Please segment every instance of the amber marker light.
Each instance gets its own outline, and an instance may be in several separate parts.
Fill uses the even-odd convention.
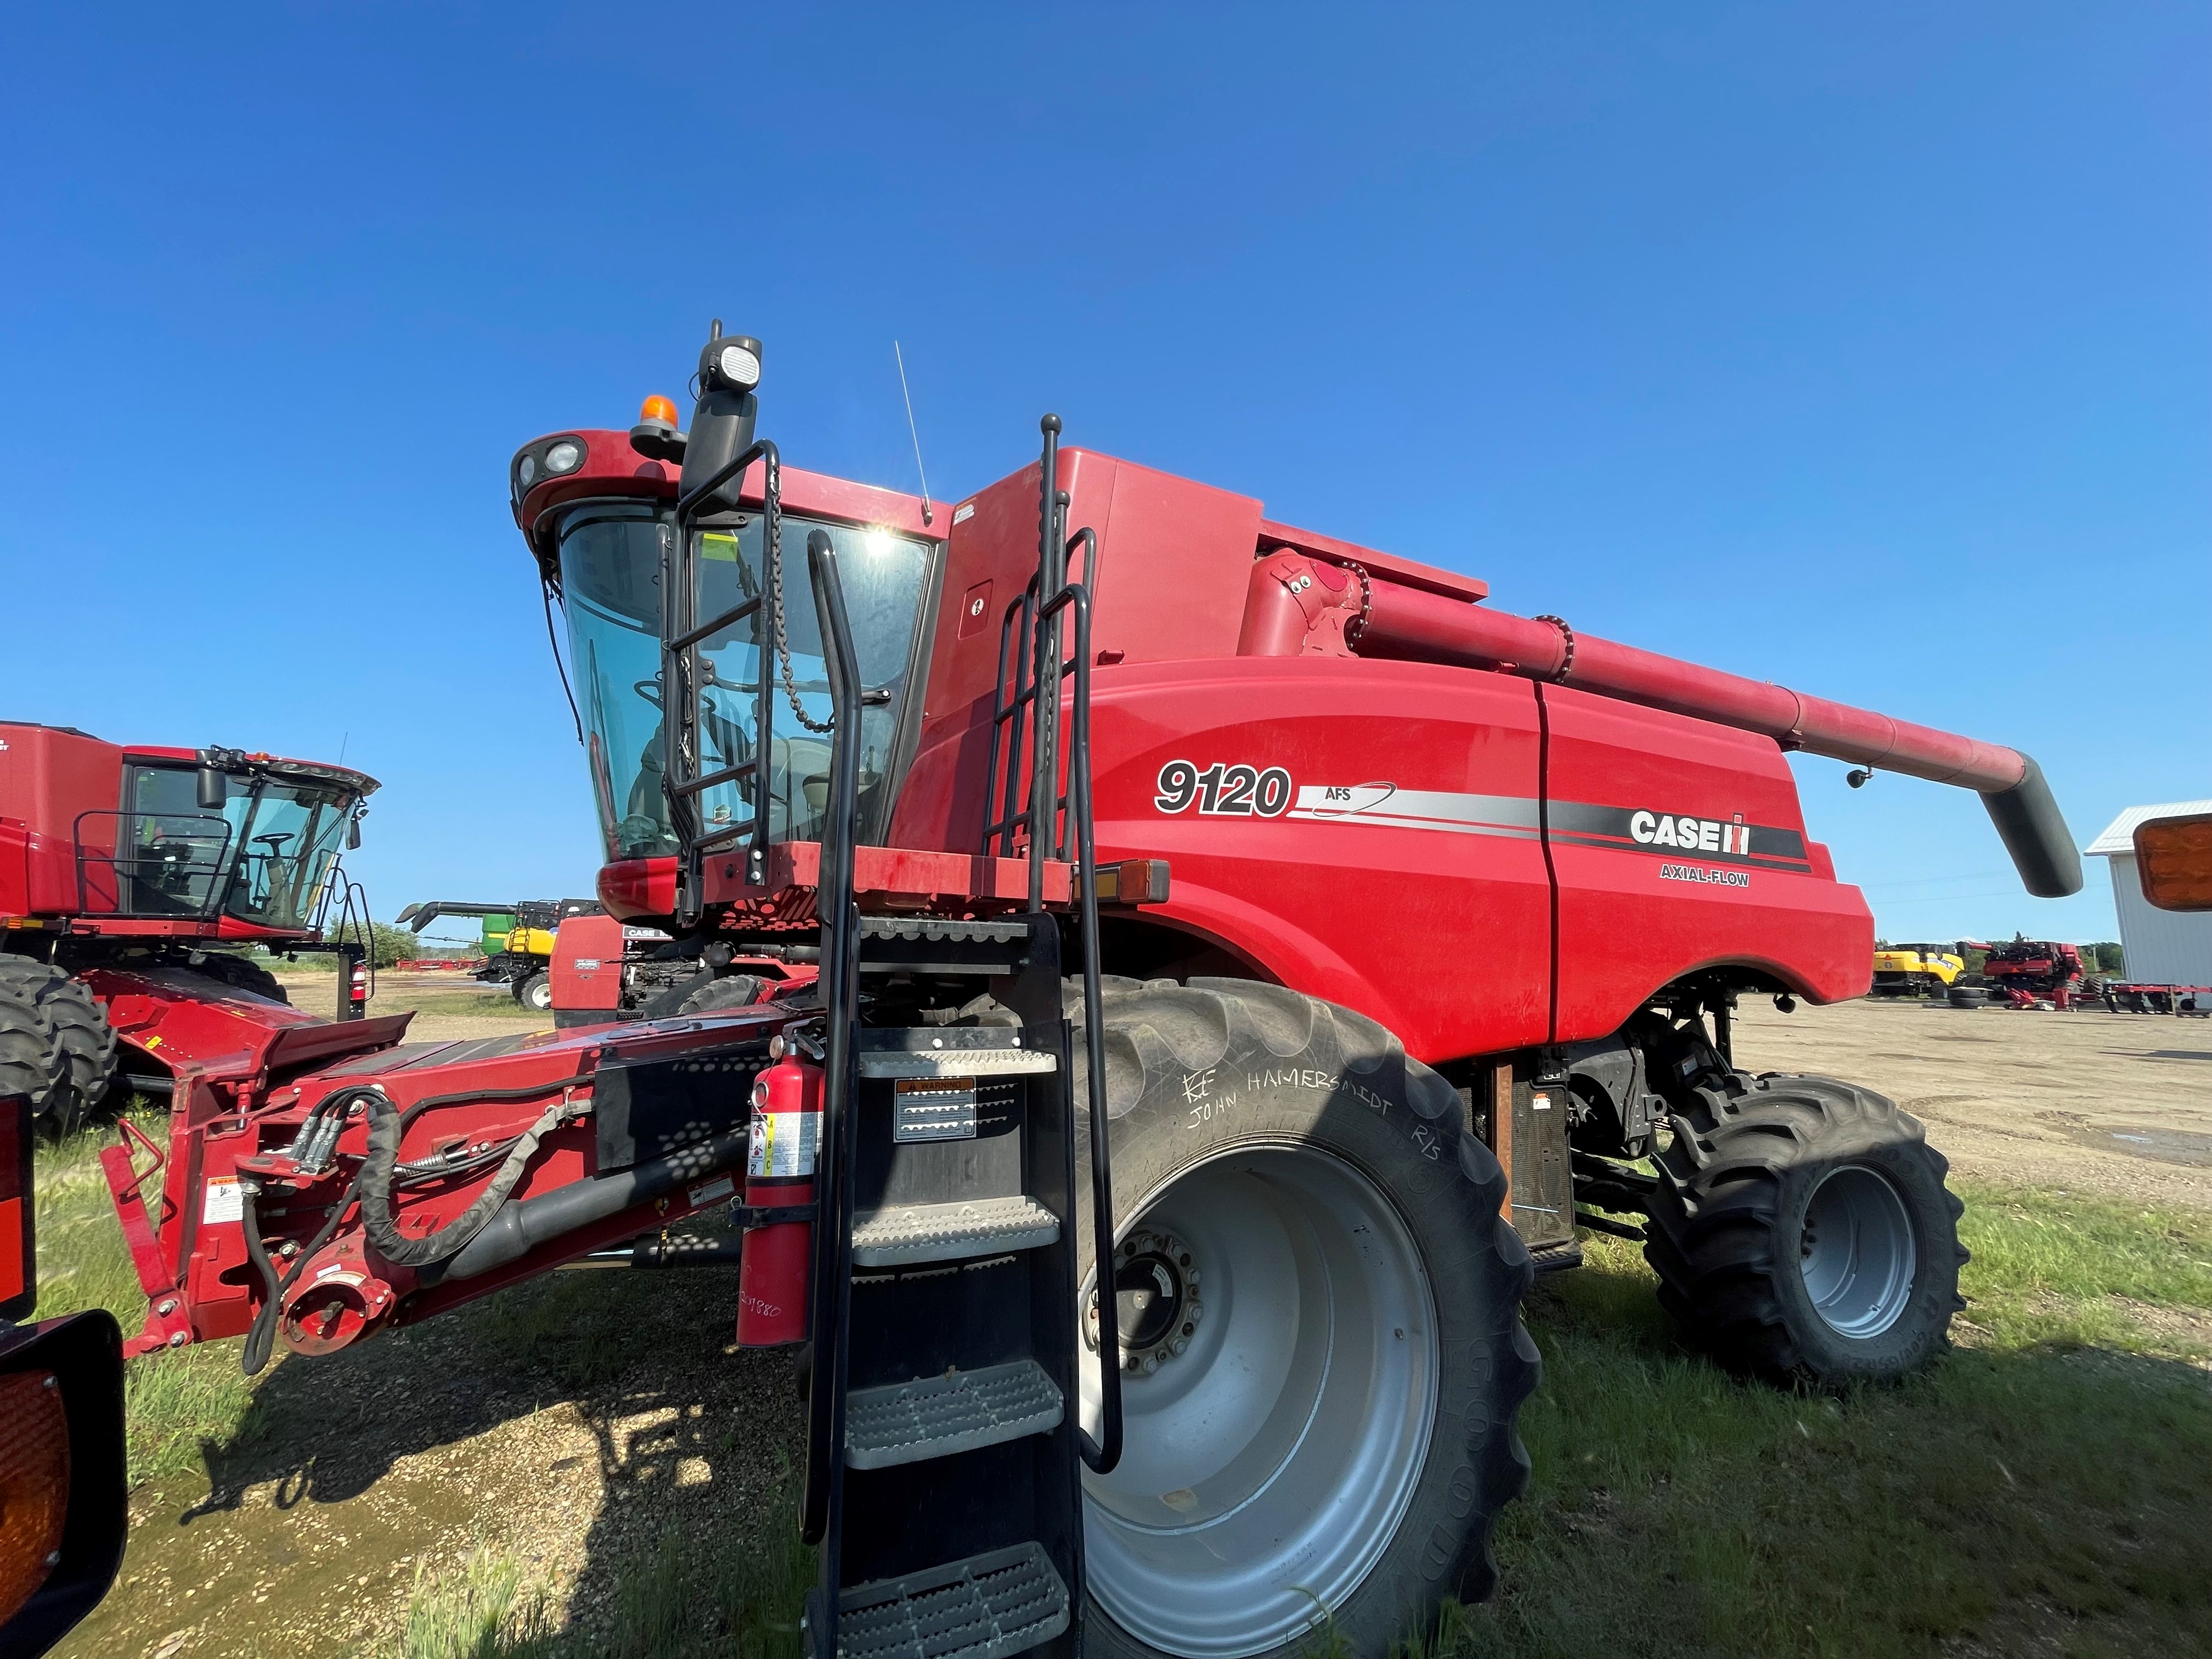
[[[643,399],[638,423],[631,428],[630,441],[633,450],[651,459],[667,462],[682,463],[687,441],[678,428],[678,406],[671,398],[654,393]]]
[[[0,1625],[13,1616],[42,1585],[58,1560],[68,1512],[70,1486],[70,1441],[66,1413],[55,1376],[40,1370],[0,1377]]]

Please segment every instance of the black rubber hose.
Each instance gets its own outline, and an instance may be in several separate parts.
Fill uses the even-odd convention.
[[[556,1100],[515,1142],[499,1170],[459,1217],[427,1234],[411,1237],[398,1231],[392,1204],[398,1153],[404,1126],[401,1112],[380,1091],[364,1089],[356,1095],[369,1115],[367,1154],[356,1177],[364,1236],[380,1256],[395,1266],[420,1269],[458,1255],[505,1205],[535,1153],[542,1136],[558,1126],[565,1103]]]
[[[2066,897],[2081,890],[2083,883],[2080,854],[2038,763],[2023,754],[2026,769],[2021,781],[2008,791],[1983,793],[1980,797],[2029,894],[2044,898]]]
[[[678,1185],[720,1173],[744,1161],[750,1146],[750,1128],[724,1133],[694,1146],[617,1173],[574,1183],[505,1206],[449,1261],[421,1276],[425,1284],[473,1276],[510,1262],[545,1242],[657,1197]]]
[[[240,1182],[241,1218],[245,1244],[250,1261],[264,1281],[266,1296],[264,1311],[276,1309],[284,1288],[265,1249],[258,1219],[258,1184],[250,1179]],[[265,1365],[275,1333],[275,1319],[258,1316],[246,1336],[241,1355],[245,1375],[256,1375]]]
[[[271,1351],[283,1299],[313,1259],[334,1235],[360,1191],[359,1170],[327,1214],[324,1224],[299,1255],[290,1267],[276,1283],[275,1292],[258,1313],[240,1352],[244,1374],[253,1376],[265,1365]],[[399,1115],[399,1126],[402,1130],[423,1111],[450,1104],[495,1103],[532,1099],[590,1081],[591,1073],[582,1072],[568,1078],[540,1085],[498,1091],[462,1091],[422,1099]],[[318,1115],[349,1095],[367,1091],[342,1090],[319,1102],[310,1116]],[[249,1222],[249,1237],[254,1237]]]

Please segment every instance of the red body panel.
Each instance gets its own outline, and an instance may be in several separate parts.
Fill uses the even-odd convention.
[[[118,805],[121,787],[122,749],[87,735],[47,726],[0,721],[0,917],[66,916],[78,913],[76,842],[78,820],[86,814],[111,814]],[[88,847],[112,854],[115,823],[112,817],[97,816],[84,820]]]
[[[625,947],[623,921],[614,915],[580,915],[564,918],[556,934],[555,947],[549,970],[554,1009],[563,1012],[616,1012],[621,1006]]]
[[[1165,857],[1174,872],[1170,899],[1141,913],[1241,957],[1249,970],[1371,1014],[1430,1061],[1610,1034],[1663,984],[1708,965],[1748,967],[1819,1002],[1861,994],[1870,975],[1871,918],[1857,891],[1835,883],[1823,851],[1806,842],[1793,780],[1773,739],[1511,674],[1443,663],[1380,660],[1351,654],[1363,589],[1355,573],[1323,567],[1324,590],[1294,596],[1255,579],[1255,557],[1290,547],[1365,568],[1370,593],[1384,585],[1455,615],[1477,613],[1483,584],[1262,519],[1257,501],[1079,450],[1064,451],[1059,482],[1072,495],[1069,523],[1097,532],[1091,732],[1099,859]],[[1002,614],[1036,569],[1036,471],[1032,466],[961,504],[950,539],[921,742],[890,829],[893,845],[971,851],[980,844]],[[1161,769],[1173,761],[1285,772],[1291,788],[1279,812],[1162,809]],[[1683,817],[1733,843],[1757,826],[1759,853],[1670,844]],[[1669,819],[1669,845],[1638,841],[1629,831],[1636,811]],[[1251,633],[1247,599],[1278,607]],[[1310,644],[1305,630],[1326,610],[1335,624]]]
[[[600,495],[673,500],[677,495],[681,466],[648,459],[631,450],[627,431],[581,428],[561,434],[582,442],[586,457],[572,472],[538,479],[512,507],[516,523],[540,562],[550,563],[556,553],[549,513],[568,502]],[[940,539],[945,532],[946,508],[941,502],[933,506],[934,526],[925,524],[921,498],[785,465],[781,475],[781,501],[784,511],[899,530],[915,536]],[[746,471],[738,493],[742,501],[760,501],[763,469],[757,465]],[[541,437],[523,447],[532,448],[548,441]]]

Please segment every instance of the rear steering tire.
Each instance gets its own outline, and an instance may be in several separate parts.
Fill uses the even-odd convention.
[[[1235,980],[1112,984],[1102,1006],[1118,1240],[1113,1302],[1125,1350],[1126,1449],[1115,1471],[1085,1478],[1090,1644],[1120,1659],[1231,1659],[1293,1651],[1324,1614],[1351,1654],[1375,1656],[1431,1620],[1444,1596],[1486,1595],[1496,1577],[1489,1540],[1498,1510],[1525,1486],[1529,1466],[1513,1424],[1540,1367],[1516,1310],[1531,1277],[1528,1252],[1500,1214],[1505,1182],[1492,1154],[1463,1133],[1461,1097],[1374,1021],[1283,988]],[[1087,1342],[1096,1343],[1085,1048],[1077,1032],[1078,1241]],[[1097,1429],[1097,1369],[1085,1347],[1084,1419]]]
[[[1660,1300],[1695,1341],[1729,1370],[1774,1382],[1826,1387],[1893,1380],[1923,1366],[1947,1347],[1949,1319],[1964,1304],[1957,1291],[1959,1268],[1969,1257],[1956,1237],[1962,1203],[1946,1188],[1947,1160],[1926,1143],[1922,1125],[1881,1094],[1821,1077],[1734,1075],[1720,1086],[1697,1089],[1693,1109],[1673,1116],[1671,1141],[1654,1161],[1659,1183],[1650,1202],[1645,1256],[1660,1279]]]

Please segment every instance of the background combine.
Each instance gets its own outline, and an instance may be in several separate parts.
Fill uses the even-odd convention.
[[[396,918],[396,924],[419,934],[441,916],[466,917],[480,921],[478,944],[484,959],[471,976],[484,982],[508,987],[517,1003],[532,1010],[548,1011],[554,1007],[550,972],[559,927],[570,917],[605,914],[596,899],[520,900],[505,904],[441,900],[408,905]]]
[[[359,823],[377,781],[349,769],[216,747],[203,750],[113,745],[73,729],[0,721],[0,1094],[22,1092],[42,1115],[65,1125],[102,1101],[117,1085],[158,1095],[186,1067],[254,1068],[273,1049],[299,1059],[330,1052],[322,1019],[293,1008],[273,975],[245,951],[334,952],[340,959],[337,1018],[360,1019],[371,988],[367,900],[342,872],[341,851],[359,845]]]
[[[2024,755],[1492,610],[1483,582],[1267,519],[1260,501],[1060,443],[1048,416],[1042,461],[943,510],[921,500],[789,468],[756,430],[761,345],[713,329],[690,431],[655,398],[632,429],[556,432],[516,454],[511,501],[541,578],[563,605],[605,863],[597,928],[650,927],[688,971],[683,1018],[460,1044],[391,1046],[180,1089],[159,1217],[125,1216],[155,1304],[142,1346],[245,1333],[246,1364],[352,1344],[586,1253],[741,1260],[738,1341],[799,1346],[809,1395],[801,1535],[821,1548],[805,1640],[819,1659],[934,1632],[937,1659],[1093,1652],[1202,1656],[1288,1652],[1322,1619],[1354,1653],[1380,1656],[1451,1594],[1487,1591],[1491,1525],[1528,1471],[1512,1424],[1536,1366],[1516,1310],[1533,1269],[1574,1266],[1577,1224],[1641,1238],[1684,1333],[1731,1369],[1789,1384],[1840,1385],[1902,1376],[1943,1348],[1960,1259],[1944,1161],[1894,1102],[1843,1081],[1738,1071],[1730,1020],[1741,997],[1838,1000],[1868,990],[1871,918],[1804,823],[1785,748],[1976,789],[2033,893],[2078,890],[2079,860],[2038,769]],[[671,1228],[712,1211],[732,1230],[686,1244]]]

